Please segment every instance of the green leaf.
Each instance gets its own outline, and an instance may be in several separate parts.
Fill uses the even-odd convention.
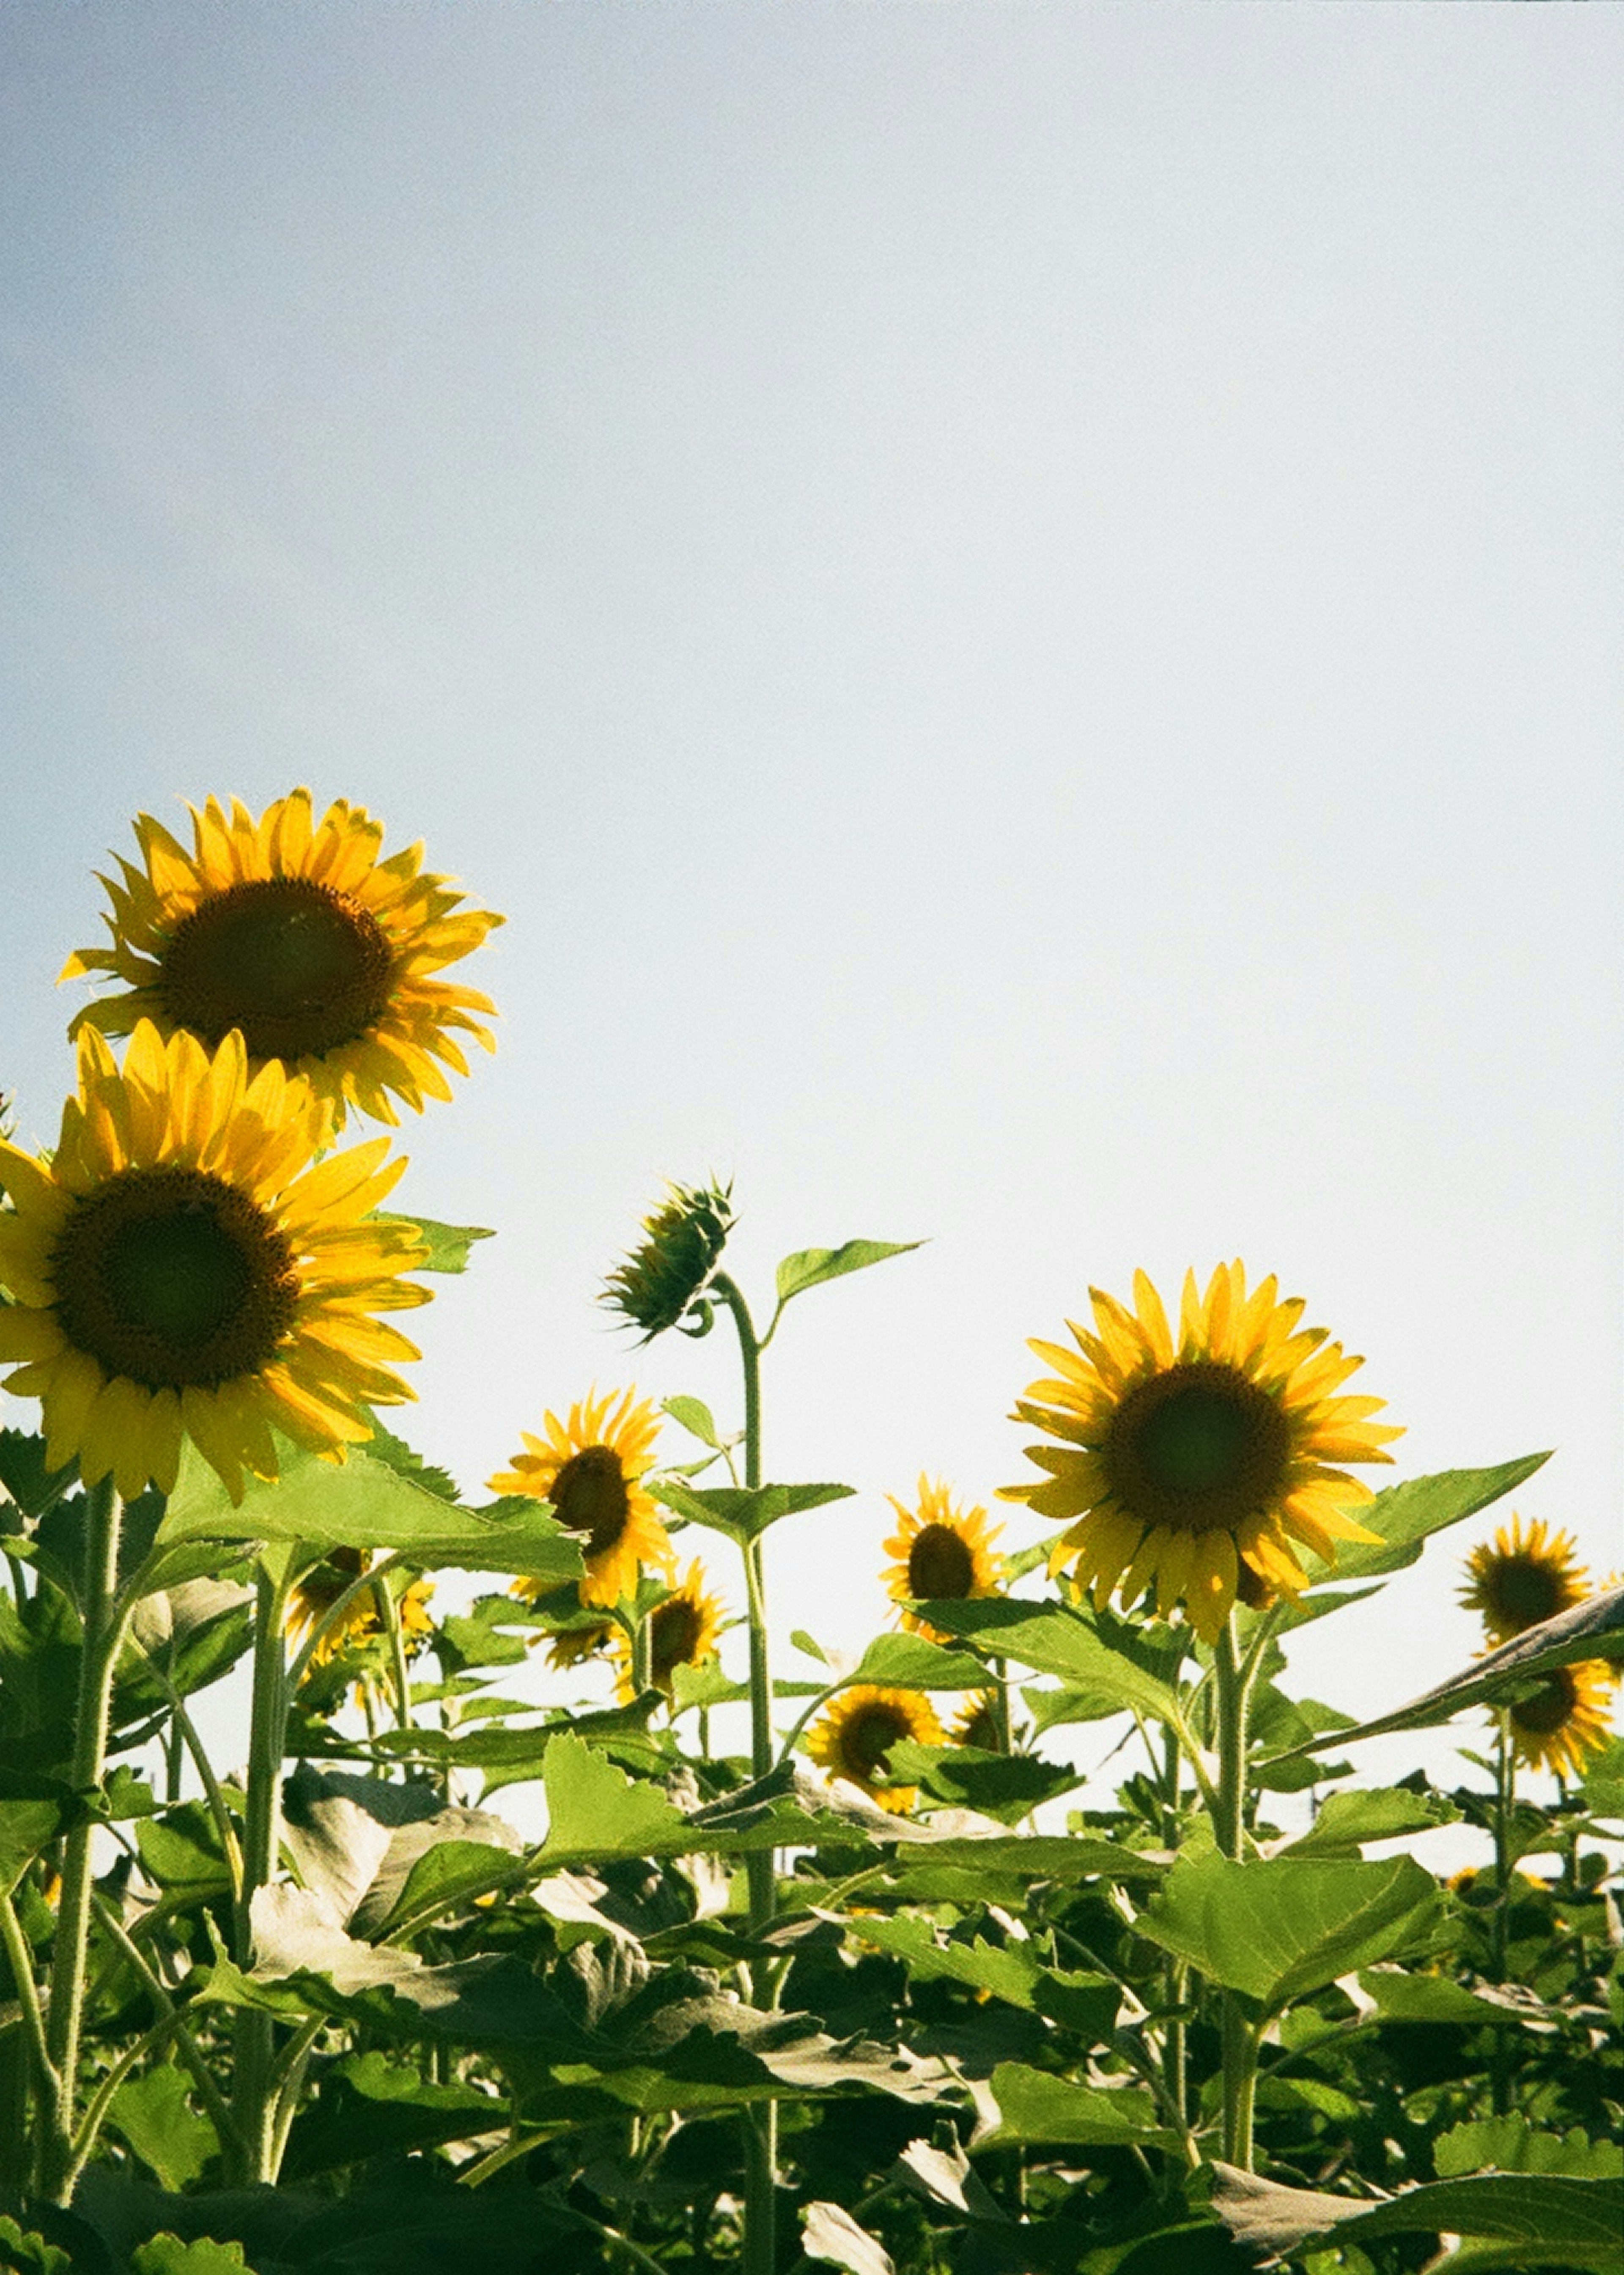
[[[1591,1758],[1583,1777],[1583,1791],[1587,1807],[1596,1816],[1611,1819],[1624,1818],[1624,1737],[1614,1735],[1605,1749]]]
[[[1488,2171],[1550,2173],[1595,2179],[1624,2177],[1624,2146],[1615,2141],[1591,2141],[1578,2127],[1563,2135],[1535,2128],[1520,2112],[1458,2123],[1433,2142],[1434,2169],[1440,2179]]]
[[[1236,2240],[1251,2249],[1284,2254],[1315,2236],[1332,2246],[1359,2245],[1388,2234],[1430,2233],[1513,2247],[1516,2256],[1472,2256],[1471,2266],[1582,2268],[1613,2275],[1624,2265],[1624,2188],[1614,2181],[1546,2174],[1492,2173],[1424,2184],[1373,2204],[1319,2191],[1291,2188],[1220,2163],[1212,2202]]]
[[[1559,1667],[1588,1659],[1624,1659],[1624,1584],[1604,1591],[1483,1655],[1467,1667],[1390,1715],[1324,1736],[1315,1736],[1278,1757],[1286,1761],[1329,1742],[1344,1743],[1371,1736],[1433,1727],[1475,1705],[1516,1701],[1538,1677]]]
[[[1311,1831],[1290,1842],[1280,1854],[1292,1857],[1357,1854],[1363,1843],[1416,1834],[1460,1819],[1461,1810],[1441,1795],[1417,1792],[1402,1786],[1332,1794],[1323,1802]]]
[[[1030,1943],[1013,1940],[995,1946],[978,1937],[972,1942],[939,1938],[929,1920],[910,1916],[883,1916],[864,1915],[843,1920],[848,1936],[900,1959],[914,1980],[949,1980],[1022,2009],[1052,2015],[1093,2044],[1107,2044],[1115,2027],[1122,1996],[1116,1984],[1102,1975],[1057,1970],[1044,1963]]]
[[[1096,1625],[1066,1606],[995,1598],[929,1603],[921,1611],[932,1626],[974,1644],[983,1651],[1061,1678],[1073,1701],[1090,1704],[1100,1715],[1133,1710],[1180,1728],[1182,1716],[1175,1691],[1139,1659],[1105,1639]]]
[[[754,1538],[785,1516],[852,1496],[856,1488],[839,1484],[770,1485],[757,1488],[695,1488],[668,1476],[646,1480],[648,1491],[676,1515],[723,1533],[740,1544]]]
[[[728,1442],[721,1437],[710,1409],[699,1398],[677,1394],[662,1401],[661,1410],[700,1442],[718,1452],[725,1451]]]
[[[492,1228],[453,1226],[438,1221],[393,1212],[375,1213],[374,1221],[404,1223],[414,1228],[427,1251],[410,1266],[411,1271],[459,1274],[466,1269],[473,1243],[495,1236]]]
[[[0,1894],[11,1894],[33,1858],[42,1852],[72,1822],[83,1820],[84,1810],[72,1788],[59,1779],[0,1769]]]
[[[374,1413],[373,1438],[366,1441],[367,1455],[381,1462],[441,1499],[456,1504],[461,1496],[456,1482],[443,1468],[429,1463],[407,1443],[381,1424]]]
[[[1370,1863],[1301,1860],[1287,1856],[1240,1863],[1212,1853],[1177,1863],[1136,1924],[1136,1931],[1197,1965],[1209,1979],[1251,1997],[1267,2014],[1354,1969],[1410,1947],[1429,1935],[1443,1914],[1432,1877],[1406,1856]]]
[[[558,1737],[548,1749],[542,1772],[548,1812],[548,1833],[538,1860],[544,1870],[557,1870],[560,1861],[679,1853],[687,1824],[683,1815],[657,1787],[632,1780],[599,1752],[572,1736]]]
[[[1394,1969],[1376,1968],[1358,1974],[1359,1989],[1372,2001],[1378,2020],[1384,2024],[1445,2024],[1476,2028],[1490,2022],[1504,2025],[1509,2022],[1535,2028],[1547,2019],[1548,2009],[1537,2005],[1523,2005],[1491,1990],[1476,1992],[1449,1976]]]
[[[8,1427],[0,1430],[0,1485],[15,1505],[27,1515],[38,1518],[59,1499],[76,1475],[76,1460],[54,1471],[46,1467],[44,1437]]]
[[[812,1288],[923,1246],[924,1242],[896,1243],[852,1240],[834,1250],[816,1248],[786,1256],[776,1269],[776,1295],[780,1309],[797,1295]]]
[[[143,1819],[137,1825],[136,1840],[143,1867],[153,1880],[167,1892],[182,1892],[191,1897],[229,1887],[231,1879],[224,1855],[219,1845],[212,1816],[203,1801],[180,1803],[165,1810],[161,1816]]]
[[[1134,2087],[1107,2089],[1083,2085],[1020,2063],[1003,2062],[993,2069],[990,2089],[999,2113],[999,2124],[971,2144],[978,2148],[1026,2144],[1096,2146],[1171,2144],[1175,2137],[1157,2125],[1155,2102],[1149,2092]]]
[[[792,1630],[789,1640],[793,1647],[825,1666],[831,1664],[825,1651],[807,1630],[798,1628]]]
[[[836,2203],[814,2200],[804,2207],[804,2256],[808,2260],[833,2264],[849,2271],[847,2275],[895,2275],[895,2263],[878,2241]]]
[[[1084,1769],[1017,1754],[1007,1755],[960,1745],[924,1746],[905,1740],[892,1748],[888,1757],[890,1774],[897,1783],[917,1786],[936,1801],[946,1805],[969,1809],[1013,1825],[1042,1803],[1083,1783],[1089,1772]]]
[[[73,2261],[71,2254],[47,2241],[37,2231],[24,2231],[11,2216],[0,2216],[0,2267],[19,2271],[19,2275],[73,2275]]]
[[[444,1568],[521,1574],[555,1584],[578,1578],[585,1569],[578,1545],[541,1503],[516,1496],[476,1510],[450,1504],[362,1449],[352,1450],[342,1464],[331,1464],[280,1440],[281,1480],[274,1484],[250,1478],[240,1507],[233,1507],[219,1478],[191,1446],[183,1454],[180,1476],[157,1536],[161,1544],[199,1538],[288,1542],[326,1553],[336,1547],[400,1552],[421,1570]]]
[[[287,2170],[290,2179],[307,2178],[383,2156],[417,2152],[502,2128],[508,2117],[507,2103],[467,2084],[427,2082],[415,2067],[374,2050],[344,2057],[323,2076],[316,2102],[298,2118],[291,2138]]]
[[[163,2232],[137,2247],[130,2260],[132,2275],[243,2275],[246,2266],[241,2244],[235,2242],[223,2243],[206,2238],[185,2243],[171,2233]]]
[[[213,2120],[191,2107],[191,2077],[173,2063],[163,2063],[121,2084],[112,2097],[108,2120],[167,2190],[178,2194],[193,2185],[221,2146]]]
[[[1368,1503],[1349,1508],[1348,1513],[1363,1526],[1381,1535],[1382,1546],[1340,1542],[1333,1573],[1337,1583],[1394,1572],[1417,1562],[1428,1537],[1480,1512],[1521,1485],[1551,1458],[1549,1452],[1540,1452],[1490,1468],[1439,1472],[1386,1489]]]
[[[847,1682],[925,1690],[961,1690],[985,1686],[988,1677],[984,1663],[967,1653],[952,1651],[925,1637],[899,1630],[876,1636]]]

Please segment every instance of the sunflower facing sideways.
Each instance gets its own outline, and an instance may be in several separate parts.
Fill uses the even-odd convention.
[[[699,1560],[693,1560],[684,1580],[648,1613],[650,1681],[670,1697],[678,1667],[698,1667],[715,1656],[725,1606],[721,1598],[705,1593],[705,1571]],[[636,1695],[631,1641],[624,1631],[617,1629],[611,1647],[617,1668],[616,1696],[628,1704]]]
[[[944,1742],[940,1726],[927,1697],[917,1691],[855,1684],[837,1694],[806,1738],[809,1754],[833,1775],[857,1785],[884,1810],[899,1814],[910,1810],[918,1798],[918,1788],[884,1782],[890,1749],[904,1740],[933,1746]]]
[[[192,851],[147,814],[134,823],[142,863],[119,862],[122,881],[103,878],[111,904],[110,946],[76,950],[61,977],[105,976],[126,986],[79,1011],[71,1027],[122,1036],[147,1017],[164,1038],[184,1030],[213,1049],[234,1029],[241,1032],[253,1068],[280,1060],[331,1103],[339,1122],[350,1106],[393,1125],[397,1100],[419,1111],[426,1097],[451,1098],[445,1067],[465,1076],[469,1067],[453,1030],[495,1048],[478,1016],[495,1010],[487,997],[437,976],[480,946],[501,918],[466,907],[445,878],[421,871],[420,846],[381,859],[383,828],[361,808],[339,800],[317,820],[308,790],[299,789],[268,807],[257,823],[239,802],[193,808]]]
[[[571,1408],[566,1422],[550,1411],[545,1415],[545,1440],[523,1432],[524,1450],[512,1457],[512,1467],[487,1480],[492,1492],[549,1501],[561,1524],[582,1537],[585,1575],[578,1584],[582,1605],[609,1607],[636,1592],[639,1565],[652,1564],[669,1575],[675,1567],[668,1536],[641,1480],[650,1468],[660,1418],[653,1404],[629,1389],[623,1394],[592,1394]],[[512,1583],[512,1593],[533,1599],[543,1584],[521,1578]]]
[[[373,1435],[367,1408],[413,1395],[392,1365],[419,1356],[414,1345],[373,1313],[424,1304],[429,1291],[401,1277],[424,1253],[415,1230],[401,1221],[369,1221],[404,1168],[382,1138],[315,1160],[330,1135],[330,1112],[304,1082],[270,1063],[252,1077],[240,1035],[230,1034],[211,1056],[190,1034],[164,1039],[149,1021],[135,1026],[121,1074],[102,1036],[92,1027],[79,1035],[78,1095],[65,1102],[59,1145],[49,1162],[0,1142],[0,1180],[13,1206],[0,1217],[0,1282],[14,1300],[0,1311],[0,1362],[21,1362],[4,1387],[42,1401],[49,1465],[77,1460],[87,1485],[110,1475],[123,1495],[174,1488],[183,1441],[190,1438],[238,1502],[246,1470],[269,1479],[278,1473],[273,1427],[305,1448],[335,1457]]]
[[[290,1592],[286,1628],[291,1640],[302,1641],[359,1577],[372,1568],[368,1551],[338,1546],[301,1576]],[[359,1591],[316,1644],[311,1654],[312,1666],[324,1665],[347,1645],[369,1642],[386,1632],[375,1588]],[[394,1593],[404,1646],[408,1659],[418,1656],[434,1628],[427,1606],[434,1591],[434,1583],[417,1577]]]
[[[1568,1778],[1582,1776],[1587,1755],[1605,1747],[1611,1734],[1610,1705],[1618,1671],[1605,1660],[1578,1662],[1552,1670],[1538,1677],[1530,1696],[1514,1704],[1507,1710],[1512,1750],[1519,1762]]]
[[[911,1509],[894,1496],[888,1495],[900,1520],[897,1532],[883,1544],[887,1553],[899,1560],[881,1575],[892,1598],[905,1606],[915,1601],[950,1601],[986,1598],[999,1592],[1006,1561],[991,1546],[1003,1528],[989,1526],[986,1510],[978,1507],[965,1510],[956,1508],[946,1484],[920,1474],[917,1506]],[[899,1615],[904,1627],[931,1640],[952,1641],[910,1609],[903,1608]]]
[[[1522,1517],[1514,1512],[1509,1525],[1499,1527],[1492,1544],[1481,1544],[1465,1559],[1469,1584],[1460,1593],[1463,1607],[1478,1612],[1491,1642],[1502,1644],[1582,1601],[1588,1591],[1586,1570],[1576,1562],[1574,1538],[1567,1532],[1551,1533],[1543,1520],[1532,1520],[1524,1534]]]
[[[1030,1346],[1056,1371],[1030,1387],[1015,1414],[1061,1443],[1027,1448],[1046,1481],[1001,1488],[1001,1495],[1072,1523],[1051,1552],[1051,1572],[1074,1561],[1076,1583],[1102,1607],[1115,1588],[1129,1607],[1153,1583],[1161,1616],[1181,1601],[1201,1639],[1215,1641],[1238,1594],[1242,1565],[1270,1589],[1294,1596],[1308,1581],[1291,1544],[1303,1544],[1330,1565],[1337,1540],[1376,1540],[1344,1510],[1372,1495],[1338,1464],[1390,1461],[1382,1447],[1401,1432],[1370,1420],[1384,1401],[1334,1394],[1360,1364],[1319,1328],[1301,1328],[1302,1300],[1280,1301],[1273,1275],[1249,1295],[1242,1264],[1218,1266],[1202,1296],[1192,1274],[1186,1276],[1176,1344],[1158,1293],[1143,1271],[1135,1274],[1136,1311],[1091,1289],[1097,1333],[1071,1324],[1077,1350],[1039,1341]]]

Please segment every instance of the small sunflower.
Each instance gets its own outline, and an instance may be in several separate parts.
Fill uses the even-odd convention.
[[[239,1502],[245,1470],[270,1479],[278,1472],[272,1426],[303,1447],[334,1458],[373,1433],[367,1409],[412,1396],[391,1364],[420,1356],[412,1342],[371,1313],[426,1303],[429,1292],[401,1277],[423,1253],[415,1232],[400,1221],[369,1221],[405,1166],[381,1138],[314,1162],[330,1133],[330,1115],[305,1082],[268,1064],[251,1081],[241,1035],[233,1032],[211,1056],[190,1034],[168,1039],[145,1020],[134,1029],[122,1075],[96,1029],[79,1034],[78,1095],[65,1102],[59,1145],[47,1162],[0,1141],[0,1180],[14,1206],[0,1219],[0,1281],[14,1300],[0,1312],[0,1362],[23,1362],[5,1387],[42,1400],[49,1467],[77,1460],[87,1484],[111,1474],[121,1494],[174,1488],[183,1440],[190,1438]]]
[[[1610,1707],[1616,1671],[1607,1661],[1576,1662],[1541,1675],[1533,1694],[1510,1707],[1509,1717],[1513,1751],[1519,1761],[1566,1777],[1582,1775],[1587,1754],[1605,1748],[1610,1736]]]
[[[989,1526],[986,1508],[956,1509],[946,1484],[921,1475],[918,1482],[918,1505],[912,1508],[888,1494],[900,1519],[898,1532],[884,1543],[887,1553],[900,1560],[881,1575],[892,1598],[905,1606],[914,1601],[956,1600],[986,1598],[997,1593],[1004,1576],[1006,1560],[991,1546],[1003,1528]],[[904,1608],[899,1615],[904,1627],[938,1642],[952,1641],[911,1610]]]
[[[935,1745],[944,1742],[940,1726],[927,1697],[917,1691],[856,1684],[837,1695],[807,1736],[808,1753],[833,1774],[859,1787],[883,1809],[900,1814],[911,1810],[918,1795],[917,1788],[884,1783],[889,1750],[903,1740]]]
[[[948,1733],[949,1743],[991,1752],[1004,1750],[994,1694],[989,1691],[979,1691],[970,1694]]]
[[[525,1450],[513,1456],[513,1467],[488,1479],[491,1491],[549,1501],[563,1525],[581,1535],[585,1573],[578,1588],[583,1606],[611,1606],[636,1591],[638,1567],[646,1562],[671,1573],[673,1559],[669,1538],[641,1480],[648,1470],[660,1421],[655,1409],[630,1388],[623,1394],[592,1394],[571,1408],[566,1423],[549,1410],[545,1417],[546,1440],[522,1432]],[[512,1583],[514,1594],[533,1599],[543,1584],[521,1578]]]
[[[71,1027],[121,1036],[148,1018],[164,1037],[186,1031],[214,1049],[231,1030],[241,1032],[253,1067],[277,1061],[305,1077],[341,1122],[349,1106],[393,1125],[396,1099],[419,1111],[426,1097],[451,1098],[444,1067],[465,1076],[469,1067],[453,1030],[495,1048],[477,1015],[495,1012],[488,998],[436,976],[478,948],[502,918],[465,906],[448,879],[422,871],[420,845],[381,860],[382,827],[362,808],[338,801],[317,821],[307,789],[272,804],[258,821],[235,799],[229,817],[216,799],[192,810],[193,849],[190,853],[157,821],[143,813],[134,825],[142,865],[121,860],[122,883],[107,877],[111,945],[75,951],[60,976],[108,975],[127,986],[79,1011]]]
[[[1239,1592],[1242,1563],[1269,1588],[1294,1596],[1307,1582],[1289,1543],[1299,1542],[1332,1564],[1337,1541],[1377,1539],[1342,1511],[1371,1493],[1334,1463],[1390,1461],[1382,1445],[1401,1432],[1368,1419],[1385,1402],[1333,1394],[1361,1364],[1318,1328],[1299,1329],[1303,1301],[1280,1301],[1273,1275],[1249,1296],[1240,1262],[1215,1269],[1204,1297],[1187,1274],[1176,1347],[1159,1294],[1143,1271],[1135,1274],[1136,1314],[1102,1291],[1091,1290],[1098,1333],[1070,1325],[1079,1352],[1042,1341],[1031,1345],[1057,1372],[1031,1386],[1014,1415],[1064,1442],[1027,1450],[1050,1478],[1000,1491],[1053,1518],[1079,1518],[1054,1546],[1050,1571],[1076,1556],[1075,1578],[1101,1609],[1115,1587],[1128,1606],[1153,1582],[1161,1616],[1180,1601],[1202,1640],[1215,1640]]]
[[[1486,1632],[1494,1644],[1503,1643],[1582,1601],[1587,1591],[1587,1574],[1575,1559],[1575,1541],[1568,1532],[1551,1533],[1543,1520],[1531,1520],[1525,1536],[1521,1517],[1514,1512],[1508,1526],[1500,1526],[1492,1544],[1480,1544],[1465,1560],[1469,1584],[1460,1592],[1462,1606],[1481,1614]]]
[[[372,1568],[368,1551],[339,1546],[303,1575],[290,1592],[286,1627],[289,1637],[299,1644],[344,1591]],[[348,1645],[369,1642],[386,1634],[386,1625],[373,1588],[357,1594],[338,1621],[322,1636],[312,1652],[311,1666],[323,1665]],[[420,1652],[434,1627],[428,1606],[435,1583],[418,1577],[400,1591],[396,1600],[404,1650],[409,1659]]]
[[[650,1630],[650,1674],[653,1683],[668,1695],[673,1691],[676,1669],[682,1666],[698,1667],[715,1655],[725,1606],[721,1598],[704,1593],[704,1567],[695,1559],[682,1583],[653,1607],[648,1617]],[[617,1629],[611,1646],[617,1666],[617,1696],[628,1703],[635,1695],[631,1640],[623,1630]]]
[[[549,1638],[546,1656],[548,1665],[555,1671],[565,1672],[609,1651],[620,1630],[612,1620],[603,1620],[555,1631]]]
[[[681,1322],[699,1300],[721,1253],[733,1221],[729,1187],[710,1186],[691,1189],[668,1182],[664,1198],[643,1221],[644,1240],[609,1274],[600,1298],[626,1321],[644,1328],[644,1342]],[[709,1320],[709,1307],[701,1307],[699,1333]]]

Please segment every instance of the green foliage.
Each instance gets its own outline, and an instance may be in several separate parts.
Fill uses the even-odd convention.
[[[770,1485],[756,1488],[695,1488],[668,1476],[649,1481],[649,1489],[675,1515],[722,1533],[740,1544],[753,1540],[786,1516],[850,1497],[856,1489],[841,1484]]]
[[[495,1236],[490,1228],[453,1226],[435,1220],[394,1212],[379,1213],[379,1221],[408,1225],[415,1231],[427,1251],[412,1265],[412,1271],[460,1274],[466,1270],[473,1243]]]
[[[784,1258],[776,1267],[775,1289],[778,1304],[781,1308],[801,1292],[919,1248],[924,1243],[913,1242],[901,1243],[853,1239],[833,1250],[816,1248],[797,1252]]]
[[[167,2189],[180,2193],[199,2180],[220,2149],[214,2121],[191,2106],[192,2080],[173,2063],[163,2063],[120,2084],[111,2099],[109,2123]]]

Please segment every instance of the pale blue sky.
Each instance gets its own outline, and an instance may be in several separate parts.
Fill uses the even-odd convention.
[[[501,1055],[411,1131],[406,1206],[499,1227],[471,1280],[441,1284],[409,1432],[472,1484],[591,1380],[729,1397],[722,1338],[628,1355],[590,1298],[665,1175],[736,1176],[740,1276],[764,1291],[777,1254],[859,1234],[933,1243],[792,1313],[767,1384],[770,1472],[849,1479],[861,1497],[774,1536],[784,1617],[855,1647],[877,1622],[886,1493],[940,1470],[976,1499],[1026,1472],[1006,1410],[1032,1370],[1022,1346],[1144,1264],[1163,1283],[1235,1252],[1306,1296],[1409,1426],[1400,1473],[1561,1449],[1522,1502],[1618,1561],[1620,1280],[1615,866],[1619,843],[1620,12],[1522,6],[201,5],[18,5],[0,19],[0,387],[6,843],[0,1074],[29,1136],[49,1137],[70,1069],[55,971],[96,928],[93,866],[128,846],[129,816],[218,790],[261,805],[297,782],[366,802],[510,923],[469,974],[502,1002]],[[1302,1648],[1311,1688],[1373,1712],[1470,1654],[1450,1548]]]

